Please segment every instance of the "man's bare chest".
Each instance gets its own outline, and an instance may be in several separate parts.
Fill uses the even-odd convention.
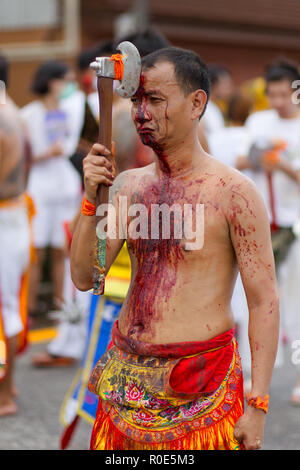
[[[206,246],[217,243],[224,232],[224,237],[228,236],[226,217],[219,193],[214,193],[209,186],[201,185],[202,180],[195,181],[184,184],[177,181],[164,181],[149,183],[138,187],[131,195],[127,209],[127,238],[129,245],[137,253],[142,250],[159,252],[163,247],[163,252],[171,253],[175,247],[183,253],[202,250],[206,241]]]

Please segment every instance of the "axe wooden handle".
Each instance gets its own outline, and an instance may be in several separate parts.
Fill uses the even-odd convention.
[[[112,128],[112,112],[113,90],[113,80],[110,78],[102,77],[98,77],[97,82],[99,101],[99,107],[100,111],[99,120],[99,127],[98,142],[110,150],[111,150]],[[106,239],[102,239],[96,236],[96,243],[94,259],[93,280],[93,286],[94,294],[101,295],[104,293],[105,283],[106,247]],[[96,207],[102,204],[107,204],[109,197],[109,187],[103,184],[98,186]],[[104,216],[96,216],[96,226]]]

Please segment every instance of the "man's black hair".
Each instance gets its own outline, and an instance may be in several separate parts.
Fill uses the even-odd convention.
[[[207,67],[200,57],[193,51],[175,47],[169,47],[167,48],[161,49],[146,56],[142,60],[142,68],[146,70],[153,67],[157,62],[168,62],[173,64],[175,77],[185,96],[194,91],[200,89],[204,90],[207,96],[207,103],[210,95],[210,85]],[[203,112],[204,113],[206,105]]]
[[[170,44],[168,40],[158,31],[153,27],[150,27],[138,32],[128,34],[114,41],[114,49],[116,49],[117,45],[123,41],[128,41],[134,44],[138,50],[141,57],[143,57],[151,53],[160,49],[168,47]]]
[[[283,59],[278,60],[278,61],[271,64],[266,68],[265,75],[265,79],[267,84],[271,82],[275,82],[283,80],[287,80],[291,82],[296,80],[300,80],[300,75],[299,70],[297,64],[290,61]]]
[[[8,73],[9,65],[7,59],[2,55],[0,55],[0,81],[4,82],[7,87],[8,85]]]
[[[108,39],[100,42],[92,46],[86,48],[80,52],[77,58],[77,65],[78,69],[82,71],[89,68],[91,62],[95,60],[96,57],[101,56],[111,55],[113,52],[113,42]]]
[[[208,64],[207,69],[208,67],[208,73],[211,85],[212,86],[213,86],[218,83],[221,77],[226,76],[231,76],[229,69],[222,65],[212,64]]]
[[[46,62],[45,62],[38,68],[36,72],[32,83],[31,90],[36,94],[40,95],[44,95],[48,93],[49,89],[49,84],[51,80],[64,78],[69,69],[68,65],[62,62],[51,60]]]

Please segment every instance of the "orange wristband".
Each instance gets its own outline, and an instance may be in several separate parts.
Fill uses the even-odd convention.
[[[269,395],[267,395],[263,397],[257,396],[258,397],[253,397],[249,394],[246,398],[247,402],[247,405],[255,408],[262,409],[266,414],[268,411],[269,399]]]
[[[89,202],[86,198],[87,197],[83,197],[81,209],[81,212],[83,215],[92,216],[96,214],[96,205]]]

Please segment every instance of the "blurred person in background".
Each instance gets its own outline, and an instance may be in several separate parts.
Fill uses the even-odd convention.
[[[244,81],[240,88],[243,92],[250,96],[253,101],[253,108],[252,112],[264,110],[269,109],[269,105],[268,100],[265,93],[266,85],[264,77],[260,76]]]
[[[225,125],[225,121],[223,113],[225,113],[227,108],[228,102],[234,90],[234,85],[230,71],[226,67],[219,65],[212,64],[208,65],[208,69],[211,86],[211,94],[203,121],[204,129],[207,136],[208,136],[213,132],[224,127]]]
[[[208,142],[210,150],[213,156],[224,163],[235,168],[241,151],[249,140],[247,127],[245,127],[245,123],[251,112],[252,111],[253,101],[249,95],[237,89],[231,96],[228,103],[228,107],[226,115],[227,125],[219,128],[211,132],[208,138]]]
[[[46,248],[51,247],[51,277],[53,289],[53,305],[54,309],[61,308],[63,301],[64,261],[64,254],[63,250],[65,237],[63,223],[66,218],[72,218],[77,210],[81,191],[80,177],[72,165],[68,157],[70,149],[70,126],[67,113],[61,108],[60,101],[68,82],[69,67],[64,63],[56,61],[47,61],[39,67],[33,78],[32,89],[37,98],[20,110],[28,126],[33,158],[33,164],[29,175],[28,190],[34,201],[37,213],[33,223],[34,244],[37,255],[37,262],[31,265],[29,299],[29,310],[32,315],[38,313],[37,299],[42,267],[45,260]]]
[[[14,373],[15,357],[17,353],[22,351],[27,343],[27,315],[28,283],[30,259],[30,220],[33,213],[33,208],[30,200],[25,193],[26,183],[30,161],[30,154],[27,137],[27,133],[18,109],[6,92],[1,96],[0,111],[0,417],[16,413],[18,409],[16,401],[17,391],[14,384]],[[0,80],[7,88],[8,80],[8,63],[4,57],[0,55]]]
[[[299,219],[300,207],[300,109],[298,103],[295,99],[293,83],[299,80],[300,76],[297,64],[281,59],[269,65],[265,72],[266,92],[270,109],[253,113],[245,122],[250,136],[249,142],[238,162],[238,168],[250,171],[251,177],[255,182],[263,197],[269,214],[272,236],[272,242],[280,291],[281,323],[281,338],[287,335],[288,341],[300,340],[299,293],[299,268],[296,261],[299,257],[299,244],[298,233],[295,229]],[[300,404],[300,377],[297,384],[291,395],[291,403]],[[253,144],[259,150],[257,160],[253,161]]]
[[[90,67],[90,63],[98,56],[107,55],[112,52],[111,41],[107,40],[82,50],[77,57],[77,86],[71,88],[66,86],[60,97],[60,108],[66,113],[69,125],[68,133],[68,153],[70,161],[81,179],[81,183],[83,186],[82,160],[89,151],[93,142],[97,140],[98,132],[99,106],[95,72]],[[55,338],[46,346],[45,350],[34,354],[31,360],[33,365],[37,367],[67,367],[82,358],[87,332],[87,320],[91,299],[91,294],[87,292],[80,292],[73,284],[70,276],[69,253],[73,227],[76,222],[76,217],[72,219],[72,214],[66,213],[63,224],[65,237],[64,251],[65,257],[65,262],[63,289],[63,303],[60,308],[51,313],[52,318],[56,318],[58,322]],[[77,204],[80,205],[80,198]]]

